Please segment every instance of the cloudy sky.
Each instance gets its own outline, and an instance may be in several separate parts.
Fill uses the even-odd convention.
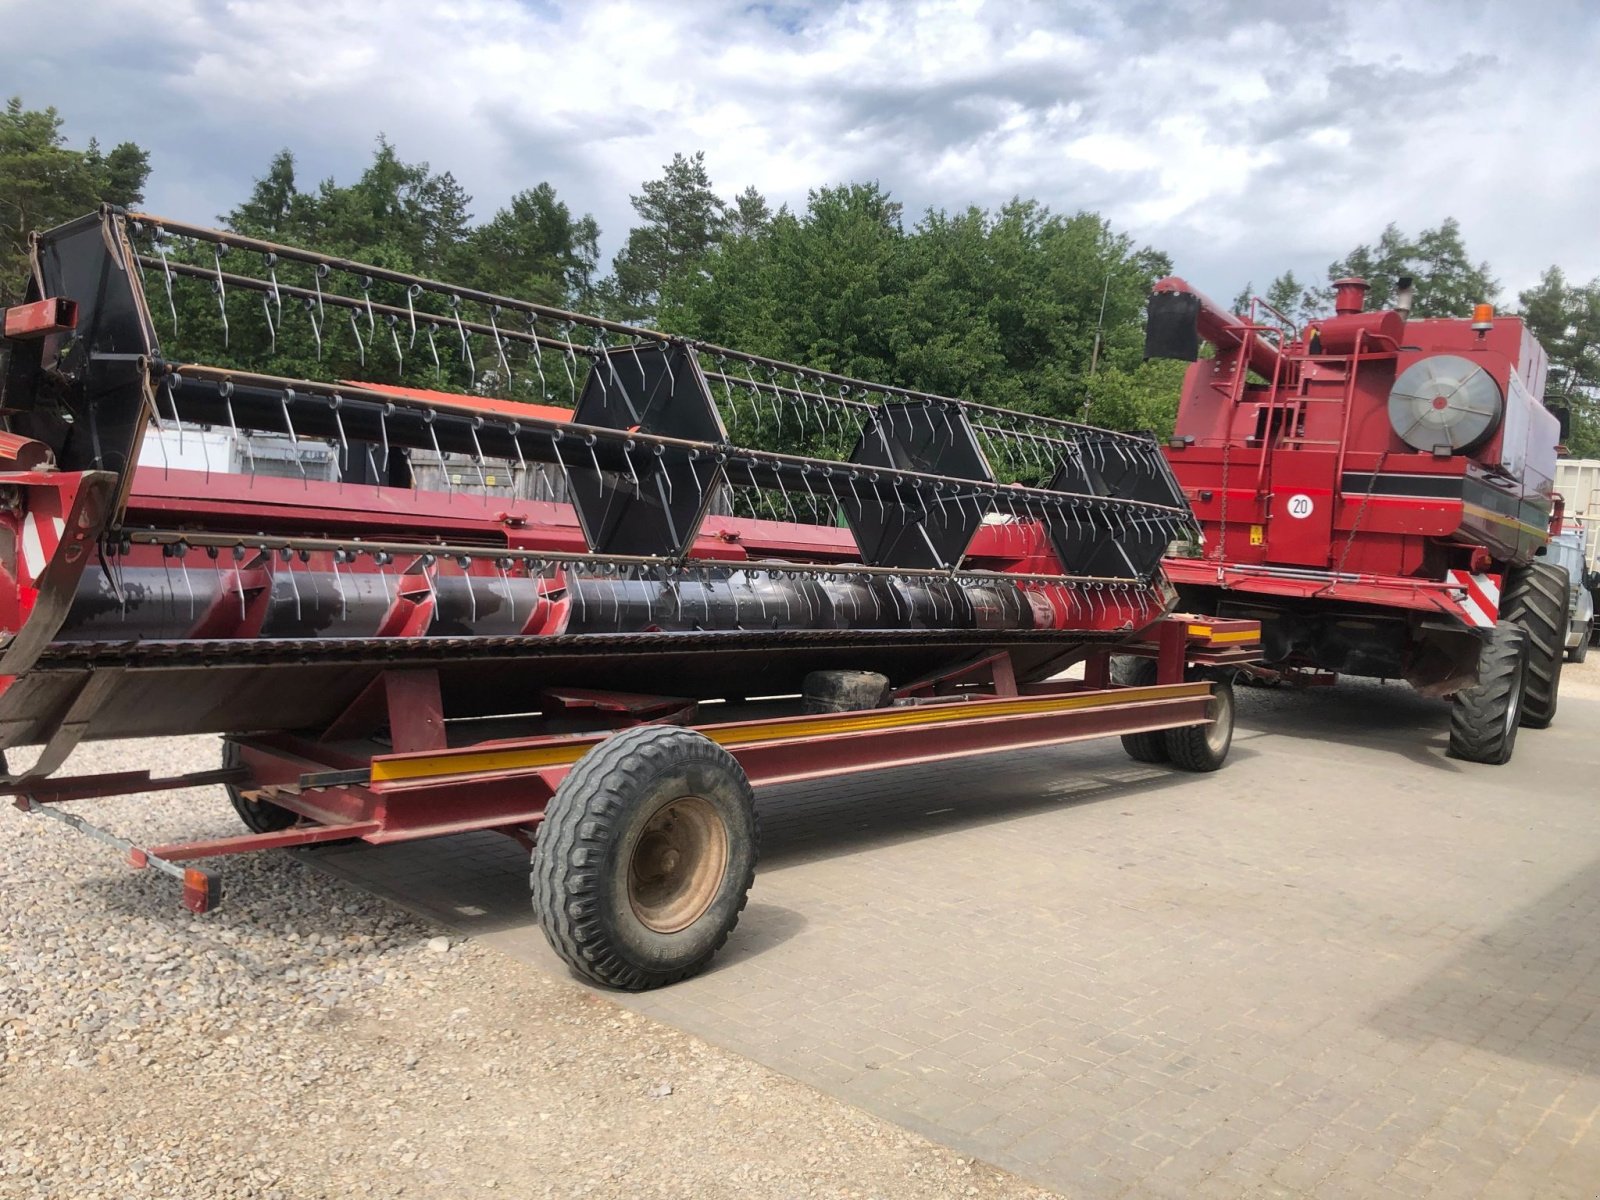
[[[1554,261],[1584,280],[1600,274],[1600,6],[1578,2],[1346,3],[964,0],[739,3],[734,0],[70,0],[0,0],[2,90],[62,110],[73,142],[136,140],[152,150],[151,210],[209,220],[238,201],[278,148],[294,149],[306,183],[330,174],[350,179],[382,130],[405,156],[454,172],[485,217],[515,191],[547,179],[573,207],[598,217],[607,254],[618,247],[632,216],[626,197],[676,151],[704,150],[713,179],[726,196],[752,183],[773,201],[798,205],[815,185],[877,178],[913,212],[1033,196],[1060,211],[1097,210],[1139,240],[1168,251],[1182,274],[1223,298],[1288,266],[1309,276],[1392,220],[1411,231],[1457,216],[1471,250],[1514,292]]]

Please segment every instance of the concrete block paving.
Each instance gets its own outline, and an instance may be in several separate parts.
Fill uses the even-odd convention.
[[[1515,763],[1499,769],[1444,758],[1445,708],[1397,686],[1351,685],[1313,694],[1243,692],[1242,726],[1226,769],[1201,778],[1131,763],[1114,741],[776,789],[760,796],[765,854],[744,919],[710,972],[667,990],[613,999],[1070,1196],[1594,1197],[1600,1190],[1600,896],[1599,687],[1569,684],[1555,727],[1522,731]],[[479,833],[432,844],[315,851],[307,859],[558,974],[528,906],[524,854],[507,840]]]

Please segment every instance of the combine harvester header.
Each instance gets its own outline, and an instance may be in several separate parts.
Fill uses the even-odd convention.
[[[1175,598],[1159,567],[1170,542],[1195,536],[1193,517],[1153,440],[854,379],[165,218],[106,210],[36,238],[29,303],[7,313],[6,433],[0,445],[0,746],[42,744],[40,761],[9,781],[21,807],[54,814],[60,801],[151,788],[227,783],[251,836],[154,850],[123,845],[135,862],[183,876],[192,908],[215,902],[215,878],[174,864],[203,855],[355,837],[377,842],[489,827],[535,843],[535,885],[552,942],[589,978],[643,987],[698,969],[735,920],[755,850],[747,785],[1109,733],[1182,742],[1170,757],[1203,770],[1220,765],[1232,716],[1225,683],[1185,682],[1185,664],[1224,664],[1249,657],[1255,626],[1167,619]],[[704,803],[645,797],[616,883],[635,918],[624,930],[577,931],[569,846],[545,850],[558,813],[585,814],[607,786],[582,764],[657,752],[705,766]],[[196,733],[228,734],[225,767],[202,776],[49,778],[82,739]],[[252,469],[262,437],[322,450],[335,477]],[[1107,687],[1112,646],[1161,659],[1159,684],[1122,693]],[[359,361],[362,380],[292,378],[283,365],[321,362],[336,342]],[[187,470],[203,430],[226,433],[246,468]],[[411,365],[475,389],[474,395],[369,381]],[[679,947],[660,962],[627,947],[639,923]],[[640,894],[640,853],[668,896],[654,925]],[[1046,683],[1069,664],[1089,661],[1088,683]],[[437,467],[443,490],[423,488],[424,467]],[[184,361],[190,345],[209,351],[212,363]]]

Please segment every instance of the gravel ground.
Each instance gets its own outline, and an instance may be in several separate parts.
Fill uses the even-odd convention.
[[[243,1197],[302,1200],[324,1197],[1044,1197],[1041,1191],[696,1039],[629,1013],[600,995],[464,942],[277,852],[227,860],[228,902],[201,919],[180,908],[175,880],[120,867],[115,852],[51,822],[0,809],[0,1198]],[[84,803],[75,810],[145,844],[238,832],[237,820],[218,790]],[[84,772],[149,766],[165,774],[215,765],[218,741],[194,738],[88,746],[70,766]]]

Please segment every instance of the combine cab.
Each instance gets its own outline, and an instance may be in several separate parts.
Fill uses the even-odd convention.
[[[1484,304],[1468,319],[1409,319],[1409,281],[1402,280],[1400,309],[1365,312],[1366,281],[1352,278],[1336,282],[1336,313],[1299,330],[1258,300],[1248,320],[1227,312],[1178,278],[1159,282],[1150,301],[1147,354],[1191,360],[1167,457],[1204,531],[1166,566],[1185,607],[1262,622],[1264,658],[1280,677],[1327,680],[1337,673],[1405,679],[1427,694],[1455,697],[1449,747],[1457,757],[1494,764],[1510,759],[1518,726],[1546,727],[1556,714],[1566,620],[1564,576],[1542,557],[1550,537],[1560,418],[1543,406],[1546,354],[1518,318],[1498,317]],[[1198,358],[1201,341],[1214,348],[1213,357]]]
[[[757,838],[751,786],[1120,734],[1135,757],[1205,772],[1223,764],[1232,730],[1230,671],[1254,657],[1255,625],[1178,616],[1160,564],[1167,545],[1197,530],[1153,441],[853,379],[163,218],[106,210],[36,238],[29,304],[6,313],[5,427],[0,447],[0,746],[41,745],[36,763],[5,778],[19,808],[69,822],[183,882],[188,906],[202,912],[219,899],[218,877],[187,863],[221,854],[356,839],[377,843],[493,828],[529,846],[538,914],[556,950],[585,978],[626,989],[658,986],[700,969],[732,929],[751,881]],[[73,799],[225,784],[248,834],[160,848],[134,846],[62,809]],[[81,740],[206,732],[226,735],[217,769],[165,779],[137,770],[81,778],[54,775]],[[338,337],[364,380],[304,378]],[[1150,660],[1141,686],[1111,684],[1111,651]]]

